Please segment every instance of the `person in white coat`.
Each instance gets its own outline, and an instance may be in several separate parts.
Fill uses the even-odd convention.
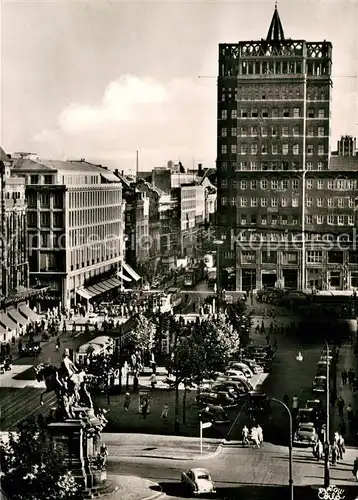
[[[256,427],[255,426],[251,428],[251,439],[253,440],[255,448],[260,448],[260,444],[258,435],[258,431]]]
[[[258,423],[257,428],[258,440],[260,444],[260,446],[263,442],[263,430],[262,428]]]

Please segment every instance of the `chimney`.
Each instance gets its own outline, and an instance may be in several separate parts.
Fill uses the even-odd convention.
[[[124,175],[124,171],[122,169],[121,174],[123,177]]]
[[[114,173],[118,178],[119,173],[118,169],[115,169],[114,172]]]
[[[198,166],[198,171],[199,175],[203,172],[202,163],[199,163]]]

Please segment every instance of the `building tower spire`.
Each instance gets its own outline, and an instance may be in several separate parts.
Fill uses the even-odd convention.
[[[284,33],[280,18],[278,13],[277,6],[277,1],[275,4],[275,8],[271,23],[269,29],[266,40],[269,41],[277,42],[285,40]]]

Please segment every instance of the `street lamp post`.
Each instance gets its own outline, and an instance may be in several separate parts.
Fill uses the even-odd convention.
[[[302,248],[301,271],[301,287],[303,292],[306,287],[306,258],[305,251],[306,253],[305,240],[305,219],[306,215],[305,211],[306,203],[306,175],[307,171],[305,169],[302,173],[302,225],[301,223],[302,231],[301,229],[302,235]]]
[[[286,404],[282,401],[276,398],[272,397],[271,399],[276,402],[280,404],[284,407],[287,412],[289,416],[289,479],[288,483],[289,483],[290,496],[290,500],[294,500],[293,477],[293,461],[292,457],[293,443],[293,429],[292,414],[290,410]]]
[[[220,261],[219,257],[220,253],[219,251],[220,247],[224,242],[220,239],[218,239],[213,242],[214,245],[216,245],[217,251],[216,265],[217,269],[216,274],[216,306],[217,312],[219,309],[219,297],[221,281],[220,266]]]

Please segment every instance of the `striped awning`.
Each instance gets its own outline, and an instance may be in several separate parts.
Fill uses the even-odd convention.
[[[11,331],[16,331],[18,327],[15,321],[14,321],[4,312],[0,314],[0,325],[1,325],[8,331],[13,332]]]
[[[122,282],[116,278],[110,278],[110,279],[97,283],[86,288],[80,288],[76,290],[76,293],[87,300],[89,300],[94,297],[107,292],[108,291],[120,286]],[[122,277],[126,281],[131,281],[131,279],[127,277]]]
[[[122,265],[123,269],[136,281],[139,281],[141,278],[127,263],[123,262]]]
[[[20,326],[26,326],[30,321],[29,319],[24,317],[19,311],[12,307],[13,308],[10,308],[6,311],[7,313],[10,317],[12,319]]]
[[[33,322],[36,322],[41,320],[41,317],[36,313],[26,304],[19,304],[18,307],[18,309],[21,313],[23,315]]]

